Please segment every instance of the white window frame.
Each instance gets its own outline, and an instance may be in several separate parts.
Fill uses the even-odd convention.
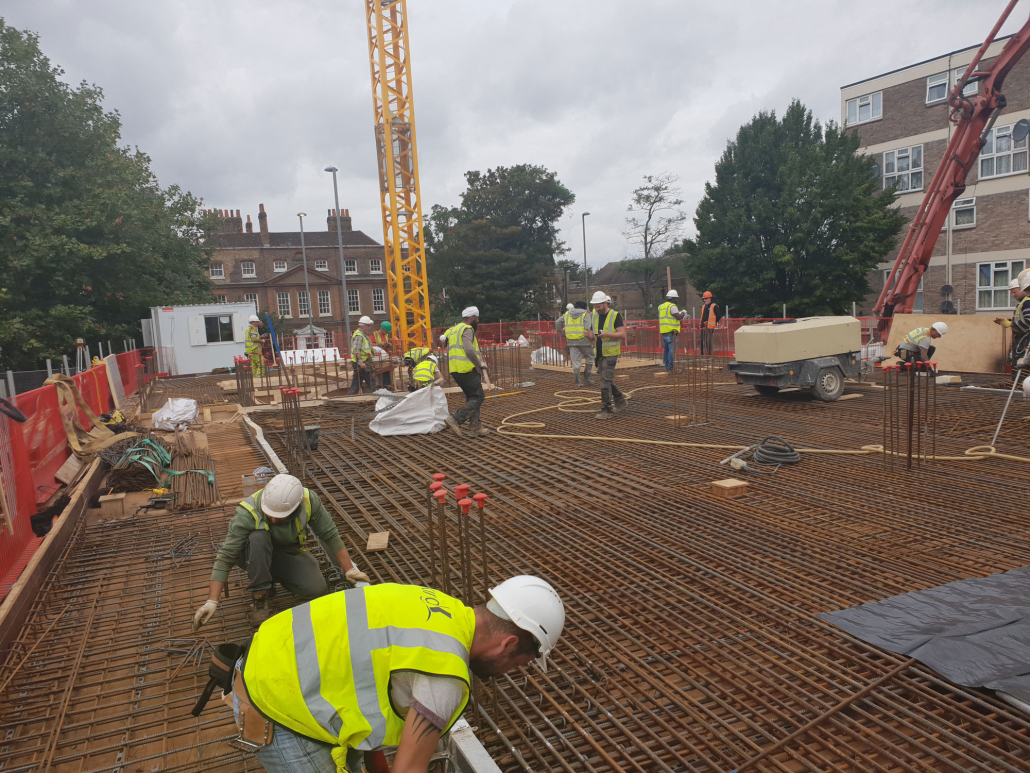
[[[241,263],[241,278],[256,278],[257,275],[256,270],[256,262],[246,261]]]
[[[1010,310],[1015,307],[1015,303],[1011,297],[1008,288],[1009,281],[1026,267],[1027,261],[1023,260],[980,262],[976,264],[976,310]],[[981,284],[981,275],[983,267],[990,267],[988,280],[992,284]],[[981,293],[991,293],[991,305],[981,304]],[[1005,277],[1000,285],[994,280],[997,272],[1006,272]],[[994,305],[999,298],[1004,300],[1005,305]]]
[[[317,299],[318,300],[319,316],[331,316],[332,312],[331,305],[331,296],[329,290],[318,290]]]
[[[925,182],[925,162],[922,144],[884,151],[882,177],[884,190],[898,182],[897,193],[923,190]],[[919,183],[918,188],[912,184],[911,177],[917,172],[919,176]],[[897,171],[902,164],[903,160],[907,167],[905,171]],[[893,163],[894,172],[887,169]],[[918,156],[918,167],[915,160]],[[901,186],[902,181],[906,187]]]
[[[981,151],[978,168],[978,180],[993,179],[1027,173],[1030,159],[1029,138],[1025,138],[1017,143],[1011,136],[1013,125],[1006,126],[996,126],[988,133],[986,142]],[[1007,158],[1009,171],[997,173],[998,161]],[[998,143],[1005,138],[1009,144],[1009,150],[1004,152],[997,152]],[[1023,168],[1016,170],[1015,168],[1017,154],[1022,156]],[[991,174],[984,174],[985,165],[990,162]]]
[[[959,199],[954,202],[952,212],[952,230],[964,230],[976,227],[976,197]],[[958,215],[959,211],[970,211],[971,209],[973,216],[972,222],[960,224],[958,222]]]
[[[383,274],[383,261],[380,259],[370,259],[370,274]]]
[[[219,314],[209,315],[203,315],[205,342],[208,345],[215,345],[235,342],[235,333],[232,315]],[[212,341],[210,333],[208,329],[207,322],[212,319],[217,320],[216,325],[219,340]],[[229,328],[229,338],[221,338],[224,331],[222,326],[228,324]]]
[[[277,273],[281,273],[287,271],[288,267],[287,261],[281,261],[277,260],[273,262],[273,271]]]
[[[913,309],[911,313],[924,313],[924,284],[925,274],[920,279],[913,305]],[[885,286],[890,277],[891,269],[883,269],[883,279]]]
[[[926,96],[925,103],[929,105],[946,101],[953,86],[957,84],[967,68],[963,67],[947,72],[947,71],[928,76],[926,80]],[[964,96],[972,96],[978,92],[978,81],[973,81],[966,84],[962,92]],[[930,89],[944,85],[944,92],[942,96],[931,98]]]
[[[373,304],[373,314],[386,314],[385,295],[385,291],[381,288],[373,288],[372,292]]]
[[[882,119],[882,90],[848,100],[845,107],[846,125],[851,126]],[[861,119],[862,108],[869,106],[869,117]],[[854,104],[854,110],[851,109]]]
[[[315,260],[315,270],[319,271],[328,272],[328,260]]]
[[[360,294],[358,289],[348,288],[347,292],[348,296],[347,303],[348,309],[348,313],[352,315],[356,314],[361,315],[360,306]]]
[[[216,263],[211,263],[209,266],[209,275],[211,279],[224,279],[224,264],[220,262]]]
[[[258,293],[244,293],[244,302],[253,304],[256,312],[258,308]]]
[[[345,260],[345,273],[348,275],[355,275],[358,273],[357,266],[357,261],[353,259]]]
[[[311,317],[310,300],[308,292],[309,291],[301,290],[297,292],[298,300],[298,317]]]
[[[216,303],[222,304],[226,304],[228,303],[226,294],[215,294]]]
[[[277,301],[277,312],[279,317],[284,318],[292,318],[292,314],[290,292],[280,291],[276,293]]]

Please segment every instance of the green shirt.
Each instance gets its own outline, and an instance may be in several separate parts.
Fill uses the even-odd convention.
[[[242,554],[255,525],[253,515],[243,507],[238,507],[230,522],[227,535],[216,557],[211,576],[212,581],[226,582],[230,571]],[[311,508],[310,527],[329,554],[334,555],[344,547],[336,525],[316,494],[309,490]],[[303,500],[288,520],[278,524],[268,521],[269,532],[275,550],[295,555],[302,551],[297,530],[299,509],[304,507]]]

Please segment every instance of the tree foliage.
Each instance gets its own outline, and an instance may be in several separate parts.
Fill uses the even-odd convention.
[[[150,170],[146,154],[120,146],[120,121],[116,112],[104,112],[101,89],[83,83],[74,89],[59,79],[64,74],[41,53],[36,36],[12,28],[0,19],[0,339],[6,368],[39,368],[43,360],[75,351],[75,337],[97,340],[139,338],[139,321],[152,305],[214,300],[205,270],[209,259],[203,247],[198,200],[174,186],[163,190]]]
[[[683,202],[680,198],[681,190],[677,187],[678,177],[668,173],[644,176],[644,184],[634,190],[627,211],[635,214],[626,218],[626,230],[622,233],[635,247],[635,257],[620,261],[620,270],[640,277],[636,282],[646,308],[650,310],[654,305],[654,281],[666,264],[659,259],[666,249],[679,236],[687,215],[679,208]]]
[[[707,183],[694,220],[698,234],[674,249],[686,253],[686,270],[693,286],[712,291],[722,303],[747,316],[780,316],[784,302],[789,313],[796,316],[844,314],[868,292],[866,275],[891,251],[905,220],[893,206],[894,190],[882,191],[870,158],[857,154],[859,138],[829,121],[824,130],[799,101],[793,101],[780,121],[773,112],[762,112],[740,129],[715,166],[715,184]]]
[[[426,234],[427,254],[431,291],[437,299],[433,317],[440,322],[454,321],[465,306],[477,305],[483,321],[516,320],[533,316],[539,311],[554,311],[546,299],[545,287],[552,281],[556,257],[569,251],[558,237],[557,221],[576,197],[557,179],[555,173],[536,165],[521,165],[466,173],[467,188],[458,207],[433,206]]]

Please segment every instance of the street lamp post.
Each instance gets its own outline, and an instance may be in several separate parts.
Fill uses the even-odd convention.
[[[589,304],[589,286],[587,262],[586,237],[585,228],[585,217],[591,214],[588,212],[584,212],[581,217],[583,237],[583,250],[584,272],[584,285],[587,303]]]
[[[337,182],[337,168],[330,165],[324,171],[332,173],[334,192],[336,220],[338,239],[339,255],[342,289],[341,308],[340,312],[344,322],[347,337],[345,347],[349,351],[351,336],[351,328],[349,322],[349,307],[345,265],[342,238],[341,218]]]
[[[313,335],[312,319],[313,313],[313,307],[310,292],[308,273],[306,259],[306,250],[304,236],[303,219],[307,214],[302,212],[298,214],[300,224],[300,229],[303,265],[305,285],[308,302],[308,317],[309,321],[308,328],[308,339]],[[300,310],[298,307],[298,314]]]

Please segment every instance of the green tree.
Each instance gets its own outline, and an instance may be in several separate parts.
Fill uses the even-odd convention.
[[[641,277],[636,282],[649,317],[654,303],[654,281],[667,264],[660,259],[666,249],[681,232],[686,215],[679,207],[683,203],[679,196],[681,191],[676,185],[678,178],[668,172],[657,175],[644,176],[644,184],[634,190],[627,211],[635,213],[625,219],[627,228],[623,234],[636,248],[637,257],[620,261],[620,270]]]
[[[6,368],[39,368],[45,358],[73,352],[76,337],[96,340],[140,338],[138,326],[150,306],[213,300],[211,284],[205,271],[209,258],[202,244],[202,225],[198,200],[174,186],[163,190],[150,170],[150,159],[137,149],[120,147],[120,121],[116,112],[104,112],[101,89],[82,83],[75,89],[59,80],[63,73],[41,53],[36,36],[7,26],[0,18],[0,339]]]
[[[484,322],[530,318],[540,311],[554,311],[547,298],[557,257],[569,251],[558,237],[557,223],[564,209],[575,200],[574,194],[561,184],[555,173],[535,164],[466,172],[467,188],[458,207],[433,206],[426,234],[430,288],[435,298],[434,321],[438,324],[454,320],[467,305],[477,305]]]
[[[780,316],[784,302],[789,313],[796,316],[841,314],[850,311],[851,303],[862,299],[868,291],[866,276],[891,250],[906,219],[891,206],[896,198],[892,189],[883,192],[871,159],[858,154],[859,138],[830,121],[824,130],[801,103],[795,99],[780,121],[773,112],[762,112],[740,129],[715,166],[715,184],[708,183],[694,219],[698,234],[670,251],[684,251],[687,274],[694,286],[712,291],[722,304],[745,316]]]

